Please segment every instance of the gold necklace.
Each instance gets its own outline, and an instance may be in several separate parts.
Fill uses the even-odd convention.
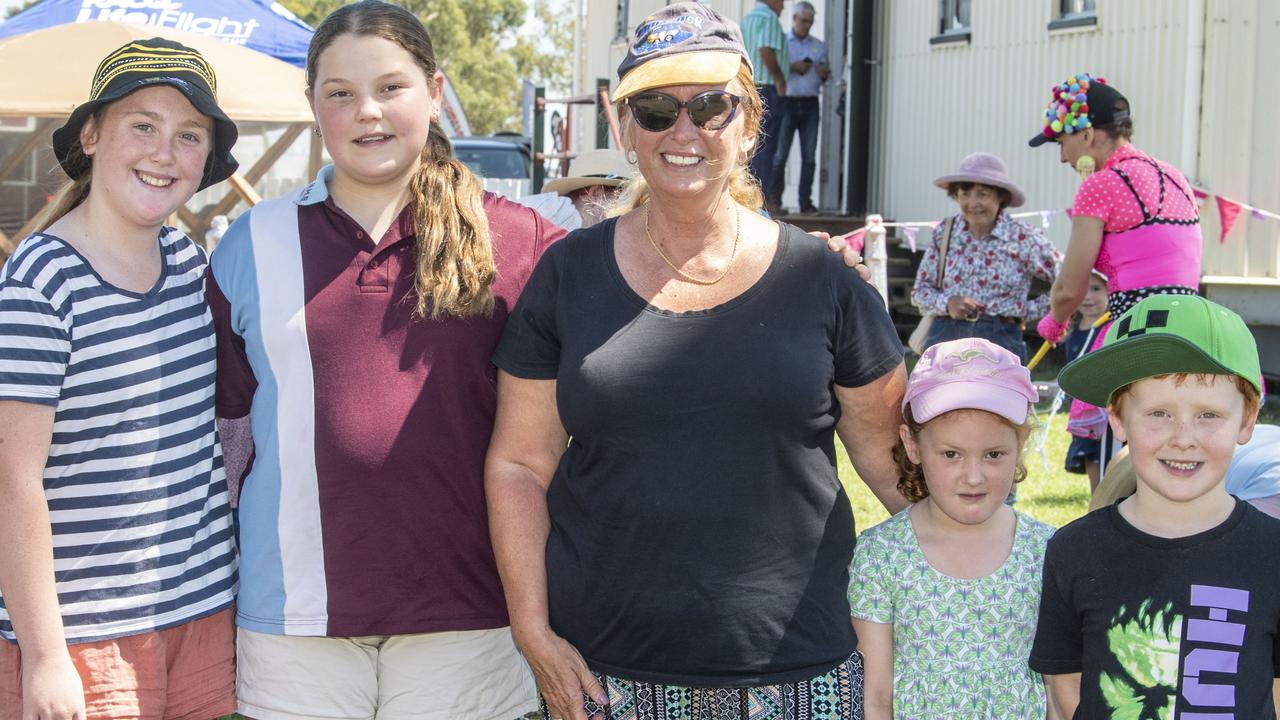
[[[735,203],[735,215],[736,227],[734,241],[728,261],[724,270],[715,278],[711,280],[704,280],[687,274],[674,264],[663,251],[653,238],[650,231],[650,213],[648,203],[645,207],[644,226],[647,239],[662,260],[678,275],[686,281],[699,285],[708,286],[716,284],[725,278],[730,271],[736,256],[736,252],[739,246],[741,226],[740,206]]]

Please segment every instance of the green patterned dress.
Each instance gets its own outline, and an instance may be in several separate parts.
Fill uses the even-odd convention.
[[[1018,512],[1013,550],[1003,566],[990,576],[969,580],[946,576],[929,565],[913,531],[908,508],[860,536],[851,568],[849,597],[854,618],[894,625],[894,717],[898,720],[974,720],[1044,718],[1046,701],[1042,678],[1027,666],[1036,627],[1045,547],[1055,529]]]

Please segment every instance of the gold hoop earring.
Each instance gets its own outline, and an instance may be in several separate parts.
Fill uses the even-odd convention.
[[[634,165],[638,164],[638,156],[637,152],[633,149],[627,151],[626,155],[626,159],[629,164]]]

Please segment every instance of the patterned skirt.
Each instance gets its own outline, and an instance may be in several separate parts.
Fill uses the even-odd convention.
[[[800,682],[738,689],[696,688],[635,681],[594,673],[607,694],[608,702],[603,705],[584,698],[584,707],[588,718],[610,720],[863,720],[863,661],[860,653],[856,652],[844,662],[824,675]],[[543,699],[541,708],[543,720],[552,720]]]

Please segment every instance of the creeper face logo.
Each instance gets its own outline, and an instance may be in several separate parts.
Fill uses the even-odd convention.
[[[1129,315],[1124,317],[1118,322],[1116,340],[1145,335],[1148,329],[1167,327],[1169,311],[1165,310],[1152,310],[1147,313],[1145,326],[1137,328],[1132,327],[1133,316]]]

